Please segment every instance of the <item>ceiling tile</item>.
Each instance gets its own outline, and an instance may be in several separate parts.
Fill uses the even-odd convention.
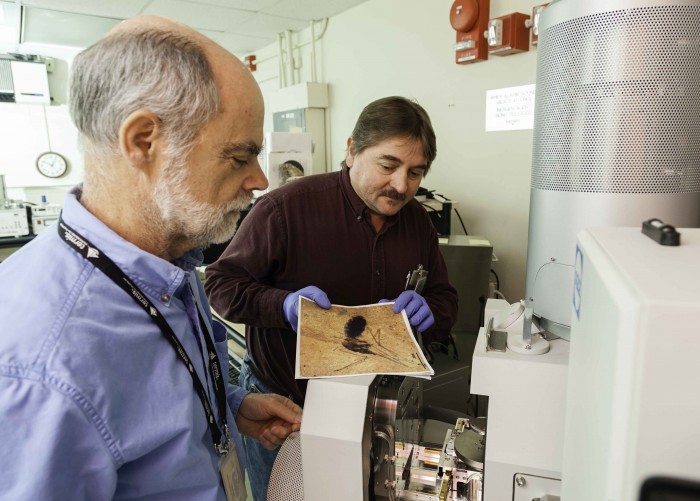
[[[325,6],[331,3],[327,0],[282,0],[271,8],[262,9],[263,13],[292,18],[308,20],[326,17],[323,13],[329,9]]]
[[[271,36],[266,38],[256,37],[231,33],[209,32],[205,30],[199,30],[206,36],[210,38],[232,53],[239,57],[253,52],[274,42],[276,38]]]
[[[28,43],[58,45],[72,47],[87,47],[104,36],[110,30],[121,21],[117,19],[62,12],[39,8],[27,7],[24,14],[24,26],[21,43]]]
[[[367,0],[282,0],[277,4],[270,8],[266,8],[261,11],[264,13],[305,20],[320,19],[333,16],[357,5],[364,3]]]
[[[258,12],[273,6],[282,0],[185,0],[187,1],[199,4],[205,7],[208,5],[213,5],[223,7],[246,10],[254,12]]]
[[[141,13],[150,0],[121,0],[117,2],[109,0],[21,0],[22,5],[59,11],[120,19],[124,19],[135,16]]]
[[[194,28],[218,31],[226,31],[229,26],[233,23],[242,23],[253,17],[253,13],[246,11],[215,6],[209,6],[205,9],[200,4],[179,0],[154,0],[145,8],[144,13],[165,16],[186,24]]]
[[[16,3],[49,11],[61,12],[121,20],[141,14],[155,14],[175,19],[203,32],[209,32],[208,36],[235,53],[252,52],[268,45],[276,40],[277,34],[286,30],[301,30],[307,28],[310,20],[331,17],[367,0],[14,0]],[[78,40],[64,34],[55,43],[77,43]],[[93,22],[100,24],[97,20],[91,21],[87,20],[88,26]]]
[[[230,33],[234,32],[241,34],[262,37],[272,37],[276,39],[277,34],[286,30],[300,30],[305,28],[308,24],[305,20],[293,19],[265,14],[255,14],[251,19],[244,22],[233,24],[228,31]]]

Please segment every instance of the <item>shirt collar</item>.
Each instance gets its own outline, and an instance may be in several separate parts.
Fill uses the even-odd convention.
[[[66,195],[62,215],[63,220],[110,258],[143,292],[161,299],[173,296],[188,274],[203,262],[203,254],[201,249],[195,249],[170,262],[143,250],[120,236],[87,210],[79,201],[82,190],[82,183],[71,189]]]

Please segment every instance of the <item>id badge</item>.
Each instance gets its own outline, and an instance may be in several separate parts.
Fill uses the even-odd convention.
[[[219,459],[219,469],[222,479],[226,495],[227,501],[246,501],[247,496],[245,484],[245,479],[239,462],[235,444],[232,439],[229,443],[230,451]]]

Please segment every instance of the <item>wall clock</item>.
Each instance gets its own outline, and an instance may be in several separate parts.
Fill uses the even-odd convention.
[[[39,155],[36,161],[36,165],[39,172],[44,176],[51,178],[57,178],[62,176],[67,172],[68,166],[67,160],[61,155],[57,153],[49,151],[50,152],[45,152]]]

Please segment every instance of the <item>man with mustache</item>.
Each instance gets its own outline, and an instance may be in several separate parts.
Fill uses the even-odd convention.
[[[436,155],[435,135],[426,111],[418,104],[402,97],[387,97],[373,102],[364,108],[347,143],[347,152],[341,171],[301,178],[272,191],[258,200],[228,247],[217,262],[207,267],[205,289],[215,310],[229,320],[246,324],[247,357],[241,372],[241,385],[253,391],[286,395],[303,405],[306,380],[295,380],[297,308],[300,295],[313,300],[323,308],[329,308],[331,303],[352,306],[375,303],[385,299],[395,299],[394,312],[405,309],[411,325],[423,334],[423,343],[447,339],[456,317],[458,295],[448,281],[446,267],[438,246],[437,235],[426,210],[413,198]],[[246,448],[251,486],[256,500],[264,500],[269,476],[276,453],[251,444]],[[407,273],[421,265],[429,272],[423,292],[405,291]]]
[[[201,247],[231,239],[242,209],[250,203],[253,189],[265,189],[268,183],[257,161],[263,137],[263,99],[253,76],[235,56],[189,27],[162,18],[146,16],[123,22],[101,40],[78,55],[72,65],[70,111],[80,135],[85,161],[85,181],[68,193],[60,220],[0,265],[0,317],[3,321],[0,349],[0,498],[18,500],[90,500],[129,499],[206,500],[245,499],[243,433],[264,447],[275,447],[300,426],[301,408],[283,396],[254,394],[228,384],[226,333],[213,319],[195,268],[203,261]]]

